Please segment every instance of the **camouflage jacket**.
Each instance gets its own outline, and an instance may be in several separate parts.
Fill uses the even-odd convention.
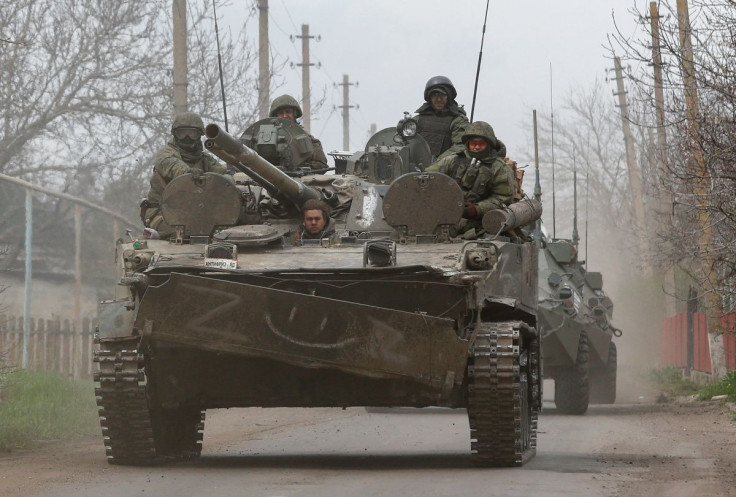
[[[197,168],[205,172],[212,172],[223,174],[227,171],[226,167],[220,164],[216,159],[206,152],[202,152],[201,158],[194,161],[189,161],[183,157],[180,149],[176,146],[172,140],[158,151],[154,158],[153,173],[150,179],[150,188],[147,196],[149,203],[153,206],[158,206],[165,186],[172,180],[181,175],[188,173],[190,168]]]
[[[512,202],[514,190],[514,180],[511,168],[504,161],[505,147],[500,141],[502,150],[496,150],[490,157],[483,159],[475,166],[470,165],[471,159],[465,152],[453,154],[442,159],[428,167],[426,171],[441,172],[455,178],[463,191],[465,201],[475,204],[477,217],[481,217],[488,211],[502,207]]]
[[[462,137],[469,123],[464,110],[455,101],[449,102],[447,107],[439,112],[435,112],[431,104],[426,102],[417,110],[415,118],[418,123],[418,133],[428,141],[433,154],[437,160],[464,151]],[[436,129],[438,125],[443,128],[442,133],[446,135],[440,140]]]
[[[327,159],[322,146],[320,140],[311,135],[309,135],[314,149],[311,157],[305,161],[303,165],[311,168],[312,169],[323,169],[327,168]]]

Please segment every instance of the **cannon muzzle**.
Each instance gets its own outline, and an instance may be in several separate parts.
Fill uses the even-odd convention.
[[[486,232],[492,235],[497,234],[523,226],[540,219],[542,214],[542,204],[538,200],[532,199],[524,199],[510,205],[504,209],[497,209],[487,212],[483,217],[482,223]]]
[[[244,145],[237,139],[215,124],[208,124],[205,129],[205,147],[220,158],[245,173],[275,196],[287,199],[299,209],[307,199],[322,199],[323,195],[317,190],[307,186],[291,177],[259,155],[255,151]]]

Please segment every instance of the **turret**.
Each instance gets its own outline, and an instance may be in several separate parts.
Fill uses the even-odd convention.
[[[205,129],[205,148],[229,164],[246,174],[280,200],[286,200],[294,205],[298,210],[307,199],[326,199],[327,194],[310,187],[291,177],[259,155],[255,151],[244,145],[237,139],[223,130],[217,124],[208,124]]]

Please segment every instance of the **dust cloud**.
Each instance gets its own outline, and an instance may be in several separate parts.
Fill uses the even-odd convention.
[[[603,275],[604,289],[614,304],[612,323],[623,332],[623,336],[614,339],[617,346],[618,356],[618,401],[625,402],[651,401],[656,392],[643,380],[650,370],[659,367],[662,327],[665,314],[665,295],[662,288],[662,274],[657,270],[648,269],[644,258],[640,256],[637,240],[629,233],[611,226],[600,225],[590,230],[586,268],[590,271],[600,271]],[[584,240],[580,246],[580,256],[585,257]]]

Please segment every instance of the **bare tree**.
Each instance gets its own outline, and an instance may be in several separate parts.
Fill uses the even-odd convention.
[[[100,202],[133,218],[137,217],[139,199],[146,193],[153,152],[167,141],[172,118],[172,43],[170,2],[166,0],[112,0],[100,3],[94,0],[23,0],[0,3],[1,68],[0,79],[0,172]],[[211,0],[197,0],[189,8],[189,109],[202,114],[204,121],[219,120],[222,115],[216,47]],[[256,73],[252,70],[256,53],[245,34],[252,12],[235,35],[226,29],[219,32],[230,121],[243,128],[256,116]],[[48,241],[51,252],[71,253],[73,209],[71,203],[34,195],[34,231],[39,247]],[[0,241],[10,248],[3,265],[13,264],[22,249],[24,213],[22,194],[17,188],[2,184]],[[105,246],[110,245],[107,237],[95,237]],[[100,218],[95,229],[103,229],[107,223]]]
[[[633,234],[633,210],[625,154],[625,150],[618,112],[610,90],[602,79],[598,79],[588,88],[580,87],[571,89],[556,108],[553,123],[550,114],[538,114],[540,162],[545,204],[545,217],[549,223],[552,216],[552,155],[554,146],[556,214],[557,223],[562,226],[561,232],[568,236],[571,229],[573,197],[573,169],[577,170],[578,193],[581,207],[583,197],[586,193],[593,200],[586,215],[593,220],[606,219],[612,230],[633,250],[636,246],[636,240]],[[638,129],[637,141],[643,149],[646,138]],[[639,110],[635,107],[631,112],[638,114]],[[533,157],[527,156],[525,160],[531,161]],[[554,124],[554,144],[552,141]]]
[[[695,79],[698,95],[697,102],[700,112],[693,121],[687,113],[681,63],[683,58],[675,6],[662,3],[664,14],[660,22],[660,40],[663,62],[666,125],[668,145],[662,158],[666,166],[665,173],[650,185],[671,200],[673,215],[669,217],[669,224],[658,232],[667,264],[677,266],[706,292],[715,292],[722,297],[726,312],[733,309],[736,280],[736,210],[734,199],[736,181],[736,5],[732,0],[689,0]],[[642,20],[642,29],[633,39],[618,32],[611,36],[611,50],[621,54],[638,68],[631,75],[642,103],[654,109],[652,80],[649,65],[651,59],[649,21],[642,13],[630,12]],[[710,230],[713,236],[704,236],[705,230]],[[703,157],[702,166],[695,155]]]

